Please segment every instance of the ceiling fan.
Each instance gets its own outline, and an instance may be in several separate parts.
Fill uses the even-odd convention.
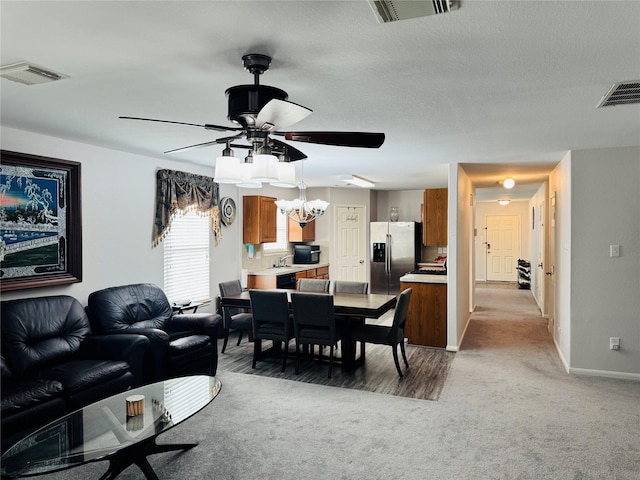
[[[228,98],[228,113],[227,118],[238,126],[227,126],[211,124],[200,124],[126,116],[120,116],[121,119],[138,120],[192,126],[220,132],[237,132],[230,135],[206,142],[166,151],[165,154],[182,152],[192,149],[226,143],[227,150],[231,147],[249,149],[256,153],[273,153],[283,155],[290,161],[301,160],[307,157],[303,152],[281,141],[271,137],[270,135],[285,137],[284,140],[347,147],[378,148],[384,143],[385,133],[319,131],[293,132],[279,131],[302,120],[312,113],[311,109],[288,101],[288,94],[282,89],[259,84],[259,76],[268,70],[272,58],[266,55],[253,53],[242,56],[244,68],[254,75],[254,84],[236,85],[227,89],[225,93]],[[235,144],[231,142],[244,138],[249,144]]]

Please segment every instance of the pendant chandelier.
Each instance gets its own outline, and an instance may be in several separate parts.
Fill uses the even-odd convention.
[[[275,202],[281,213],[292,219],[302,227],[313,221],[319,216],[323,215],[328,207],[329,203],[319,199],[308,201],[306,197],[306,192],[307,186],[303,180],[298,186],[299,190],[299,198],[292,200],[286,200],[282,199]]]

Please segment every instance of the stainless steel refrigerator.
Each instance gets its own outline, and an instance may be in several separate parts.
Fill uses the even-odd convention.
[[[372,222],[370,226],[371,260],[371,293],[396,294],[400,292],[400,277],[406,273],[416,269],[416,265],[420,260],[421,245],[420,241],[421,233],[421,224],[414,222]]]

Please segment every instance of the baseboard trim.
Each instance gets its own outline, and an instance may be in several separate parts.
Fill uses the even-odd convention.
[[[571,373],[571,371],[570,367],[563,354],[555,338],[553,338],[553,341],[557,352],[563,365],[565,370],[567,373]]]
[[[593,376],[610,378],[617,379],[639,381],[640,383],[640,374],[624,372],[608,371],[590,369],[574,368],[570,368],[569,373],[577,375]]]

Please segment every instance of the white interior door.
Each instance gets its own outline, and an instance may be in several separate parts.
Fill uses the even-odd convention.
[[[366,237],[365,206],[336,206],[336,237],[334,258],[332,262],[332,280],[357,281],[366,281]]]
[[[492,281],[517,281],[517,261],[520,256],[521,248],[521,230],[520,226],[521,220],[519,215],[486,215],[487,241],[487,280]]]

